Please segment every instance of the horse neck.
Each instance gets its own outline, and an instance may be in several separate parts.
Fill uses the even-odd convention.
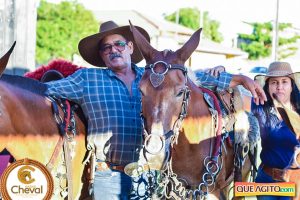
[[[197,143],[203,140],[211,137],[212,118],[206,102],[205,102],[202,91],[198,86],[193,83],[194,82],[189,81],[188,84],[187,84],[191,92],[190,93],[190,98],[187,111],[187,116],[184,120],[182,127],[183,127],[183,133],[188,140]]]
[[[203,162],[206,156],[210,155],[211,144],[213,136],[212,126],[213,128],[212,118],[208,109],[206,102],[204,101],[203,94],[200,88],[196,85],[190,81],[187,84],[190,90],[190,98],[187,111],[187,116],[184,120],[178,136],[178,142],[176,145],[176,150],[172,152],[172,159],[173,161],[172,166],[175,173],[181,178],[186,180],[189,185],[194,186],[198,186],[198,185],[202,179],[202,173],[204,169]],[[182,165],[183,162],[186,165]],[[191,170],[196,169],[198,170]]]
[[[203,93],[200,87],[198,86],[193,82],[189,80],[187,84],[191,92],[190,93],[190,98],[188,108],[188,113],[187,118],[191,118],[200,117],[210,116],[210,113],[207,104],[204,99],[203,94]]]

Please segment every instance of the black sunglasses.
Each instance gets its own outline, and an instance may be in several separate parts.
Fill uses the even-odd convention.
[[[125,46],[129,43],[126,41],[116,41],[114,42],[112,43],[114,44],[105,44],[102,46],[100,46],[100,52],[101,50],[104,54],[108,54],[112,51],[112,47],[113,47],[119,51],[123,51],[125,50]]]

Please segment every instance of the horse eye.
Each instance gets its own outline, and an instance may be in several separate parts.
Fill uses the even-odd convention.
[[[144,96],[144,95],[143,91],[139,88],[139,90],[142,96]]]
[[[177,93],[176,97],[179,97],[183,95],[184,90],[180,90],[178,94]]]

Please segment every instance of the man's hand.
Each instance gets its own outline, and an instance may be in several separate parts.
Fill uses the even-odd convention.
[[[221,65],[211,68],[205,70],[204,72],[211,74],[213,76],[218,77],[221,72],[225,72],[225,67]]]
[[[265,101],[267,101],[266,95],[264,91],[260,85],[253,80],[246,76],[242,75],[233,75],[232,79],[230,83],[230,87],[234,87],[238,85],[241,85],[252,93],[252,95],[257,106],[259,103],[263,105]]]

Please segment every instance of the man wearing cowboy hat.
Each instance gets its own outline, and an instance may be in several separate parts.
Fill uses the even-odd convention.
[[[140,114],[141,106],[140,102],[141,96],[138,86],[145,68],[139,68],[134,64],[142,60],[143,58],[134,42],[132,34],[130,30],[130,26],[124,26],[120,27],[112,21],[101,23],[99,33],[87,37],[81,40],[78,47],[81,55],[87,62],[97,67],[79,70],[72,75],[59,81],[55,81],[48,84],[47,94],[61,98],[66,98],[80,105],[88,122],[88,149],[92,149],[95,153],[96,161],[96,169],[95,178],[93,186],[93,195],[94,199],[128,199],[128,195],[131,188],[132,182],[146,185],[145,181],[134,181],[124,173],[124,166],[138,160],[139,151],[142,145],[142,130]],[[198,73],[199,77],[199,81],[203,80],[207,84],[216,86],[217,90],[223,90],[229,87],[232,82],[232,75],[223,73],[217,78],[205,73]],[[249,87],[253,88],[254,81],[244,80],[243,77],[238,76],[240,84],[242,82]],[[148,34],[142,27],[136,27],[149,42],[151,40]],[[149,194],[139,192],[139,199],[146,198]]]

